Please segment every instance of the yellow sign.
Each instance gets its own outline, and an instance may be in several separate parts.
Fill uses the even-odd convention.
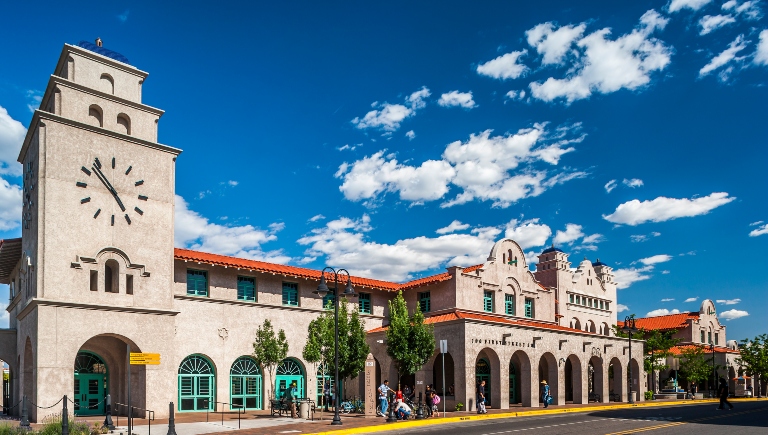
[[[160,353],[136,353],[132,352],[130,355],[130,365],[160,365]]]

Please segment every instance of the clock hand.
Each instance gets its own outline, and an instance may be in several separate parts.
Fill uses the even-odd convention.
[[[97,166],[93,164],[92,168],[95,173],[105,186],[110,192],[113,196],[123,212],[126,210],[116,191],[109,182],[105,176]]]

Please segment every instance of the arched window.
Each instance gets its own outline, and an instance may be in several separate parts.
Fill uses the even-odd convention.
[[[65,72],[64,77],[65,78],[71,81],[74,81],[75,76],[74,72],[74,60],[70,55],[67,60],[66,68]]]
[[[118,132],[130,135],[131,133],[131,122],[129,116],[121,112],[117,117]]]
[[[602,324],[603,335],[608,336],[610,335],[610,329],[606,322]]]
[[[581,326],[580,321],[576,318],[574,317],[571,321],[570,327],[574,329],[576,329],[581,330]]]
[[[199,355],[192,355],[185,358],[180,365],[178,372],[178,407],[179,411],[190,411],[213,410],[215,403],[215,377],[212,364],[204,357]]]
[[[586,326],[586,328],[587,332],[596,333],[596,327],[593,321],[591,320],[589,320]]]
[[[300,364],[294,358],[286,358],[277,367],[275,379],[276,397],[279,398],[283,395],[287,388],[294,382],[296,382],[298,394],[299,397],[305,397],[305,379],[304,372]]]
[[[93,353],[85,351],[79,351],[76,357],[74,365],[74,409],[75,415],[103,415],[104,411],[104,400],[108,392],[108,374],[107,367],[103,359],[97,355]]]
[[[103,127],[103,111],[98,105],[94,104],[89,106],[89,123],[94,126]]]
[[[262,410],[262,378],[260,370],[258,366],[252,358],[246,356],[242,356],[233,363],[230,373],[230,397],[232,405],[231,410],[245,409],[246,410]],[[244,407],[239,409],[238,405]]]
[[[108,74],[104,73],[100,75],[99,90],[109,94],[114,94],[114,79]]]
[[[104,277],[105,287],[104,285],[105,292],[114,293],[119,293],[119,265],[117,261],[113,259],[110,259],[105,262],[105,270]]]

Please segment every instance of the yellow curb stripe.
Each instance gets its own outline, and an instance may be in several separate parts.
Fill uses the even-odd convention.
[[[527,411],[463,416],[434,419],[412,420],[353,428],[302,434],[305,435],[348,435],[380,432],[431,425],[455,423],[470,421],[548,415],[552,414],[583,413],[608,410],[637,408],[642,407],[658,407],[694,405],[704,403],[718,403],[720,399],[698,399],[696,400],[683,400],[671,402],[662,402],[646,401],[632,404],[624,403],[620,404],[577,408],[545,409]],[[734,401],[764,401],[768,399],[737,399]]]

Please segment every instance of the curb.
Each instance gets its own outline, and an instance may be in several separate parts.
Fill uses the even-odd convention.
[[[365,426],[354,428],[308,433],[302,435],[346,435],[361,434],[390,431],[400,429],[472,421],[535,416],[574,413],[583,413],[608,410],[650,407],[678,406],[693,405],[705,403],[718,403],[720,399],[701,399],[690,401],[686,400],[663,402],[645,401],[633,404],[623,404],[576,408],[566,408],[502,413],[442,418],[438,420],[431,419],[417,420],[410,420],[403,422]],[[739,399],[733,398],[730,402],[743,402],[766,401],[768,398],[760,398]]]

